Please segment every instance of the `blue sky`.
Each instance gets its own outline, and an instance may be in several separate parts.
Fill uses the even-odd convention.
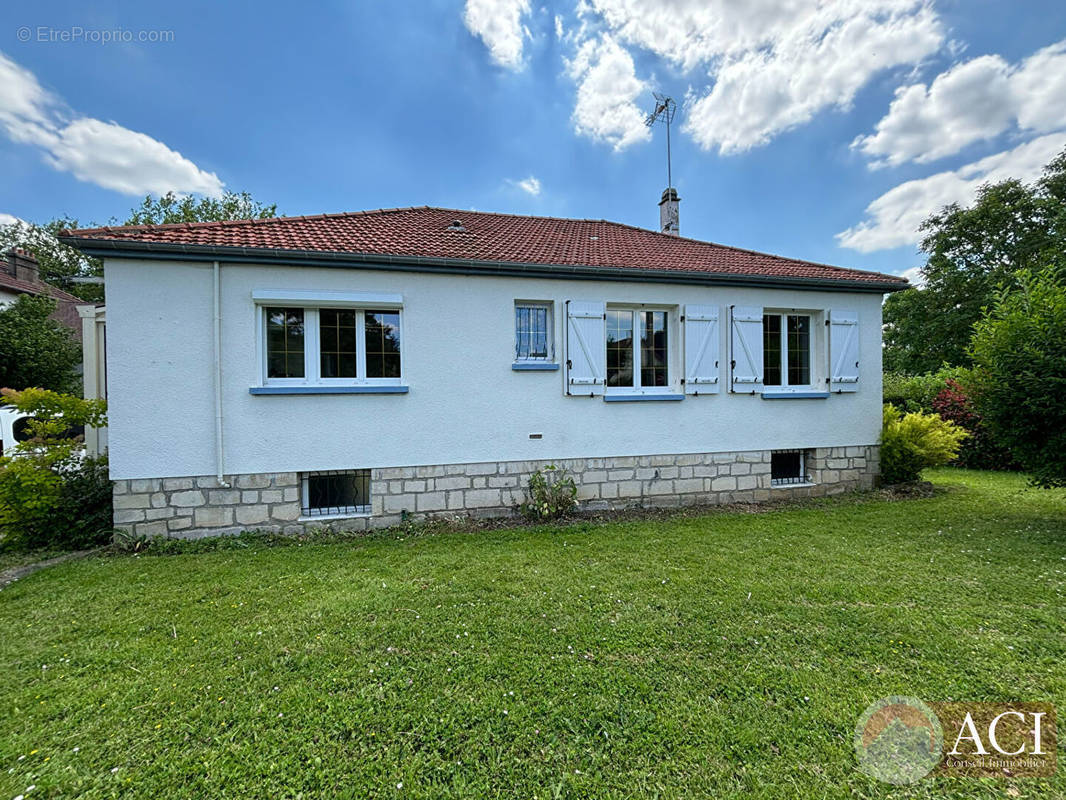
[[[830,4],[784,0],[588,0],[541,5],[529,0],[404,3],[254,3],[54,3],[5,7],[0,41],[0,214],[39,222],[64,213],[87,223],[122,218],[144,193],[246,191],[291,215],[425,204],[506,212],[610,219],[654,229],[659,224],[656,203],[666,182],[664,130],[645,130],[639,116],[652,106],[652,89],[671,93],[680,105],[672,139],[683,235],[830,263],[899,273],[918,265],[916,222],[947,201],[967,201],[981,180],[1033,176],[1066,142],[1066,7],[1062,2],[843,0]]]

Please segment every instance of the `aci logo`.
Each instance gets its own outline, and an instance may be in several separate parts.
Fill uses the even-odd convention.
[[[1054,707],[1045,703],[981,703],[945,702],[926,704],[916,698],[892,696],[877,701],[866,709],[856,725],[854,744],[860,769],[872,777],[897,785],[914,783],[934,771],[961,777],[1024,777],[1053,775],[1056,769],[1056,732]]]
[[[941,761],[943,750],[943,731],[937,714],[923,702],[911,697],[891,696],[877,701],[869,706],[860,718],[856,727],[854,743],[860,769],[871,777],[897,785],[914,783],[924,777]]]

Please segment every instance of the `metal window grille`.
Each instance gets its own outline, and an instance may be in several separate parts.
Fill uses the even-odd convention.
[[[369,514],[371,510],[370,489],[370,469],[356,470],[301,473],[302,515],[311,517],[318,516],[354,514]]]
[[[771,452],[771,485],[778,486],[800,484],[812,482],[806,472],[806,450],[781,450]]]
[[[543,304],[526,303],[516,304],[515,311],[516,337],[516,360],[547,360],[552,356],[550,331],[551,327],[550,306]]]

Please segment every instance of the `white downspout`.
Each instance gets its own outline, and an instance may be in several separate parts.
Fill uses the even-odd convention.
[[[213,303],[214,333],[213,337],[214,353],[214,396],[216,460],[216,480],[221,487],[229,488],[229,484],[224,481],[224,454],[223,431],[222,392],[221,329],[220,272],[220,264],[217,260],[213,262]]]

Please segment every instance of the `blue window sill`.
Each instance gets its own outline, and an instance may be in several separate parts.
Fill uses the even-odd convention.
[[[534,362],[514,362],[511,367],[513,371],[555,371],[559,370],[559,364],[548,362]]]
[[[409,387],[405,385],[389,385],[373,386],[369,385],[353,386],[277,386],[251,387],[248,392],[253,395],[300,395],[323,394],[397,394],[408,393]]]
[[[605,394],[603,398],[605,402],[646,402],[669,401],[680,401],[684,399],[684,395],[677,393],[663,393],[659,394]]]
[[[815,391],[801,392],[764,392],[762,394],[762,399],[767,400],[815,399],[825,399],[830,396],[830,392],[819,392]]]

